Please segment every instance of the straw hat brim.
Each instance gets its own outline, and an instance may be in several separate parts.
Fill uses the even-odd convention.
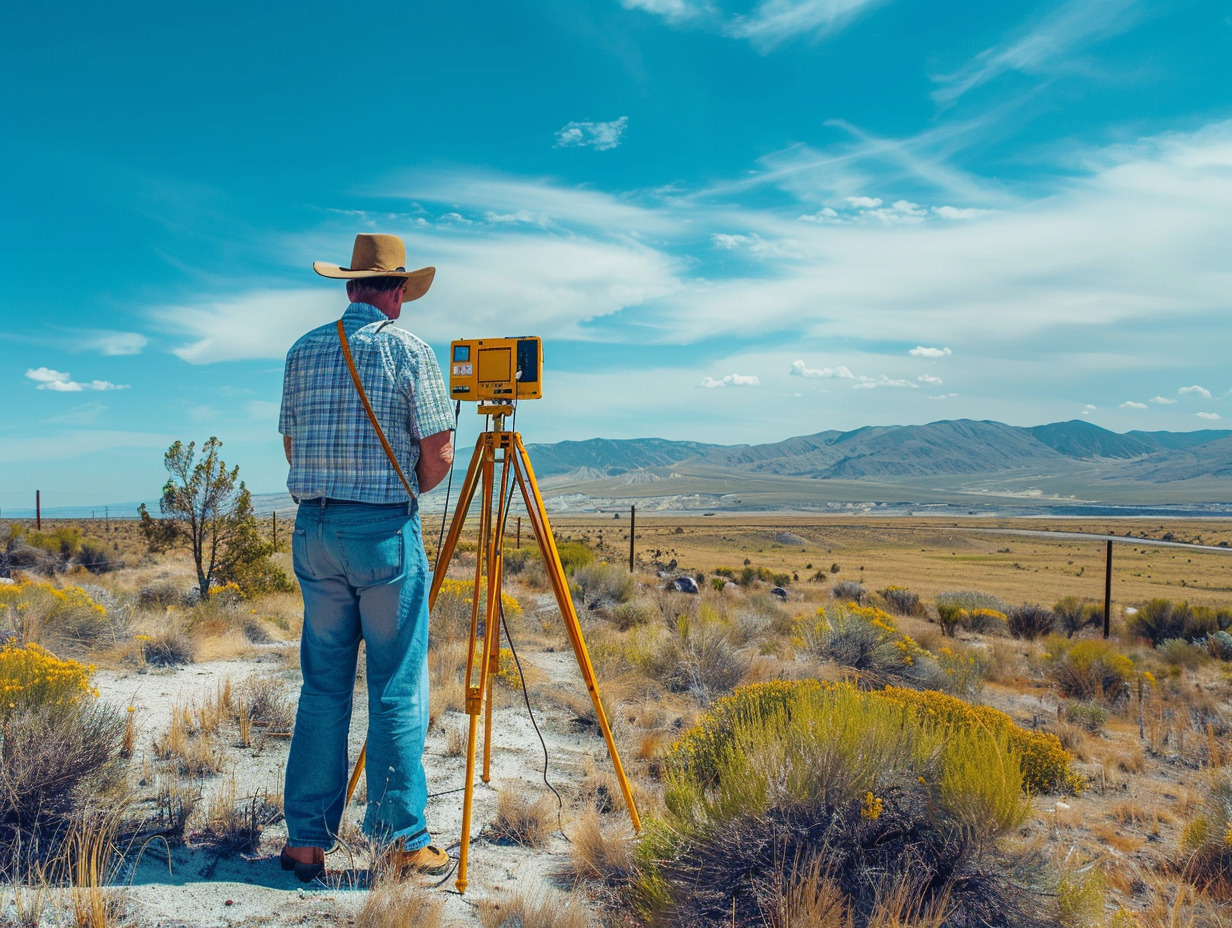
[[[313,263],[313,270],[320,276],[335,279],[359,279],[373,277],[399,277],[404,279],[403,302],[411,301],[422,297],[429,289],[434,278],[435,268],[431,266],[411,271],[400,271],[372,269],[354,270],[325,262],[317,261]]]

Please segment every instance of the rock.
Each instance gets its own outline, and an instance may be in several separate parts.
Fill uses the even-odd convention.
[[[700,592],[696,582],[691,576],[679,576],[673,581],[673,585],[676,590],[683,593],[696,594]]]

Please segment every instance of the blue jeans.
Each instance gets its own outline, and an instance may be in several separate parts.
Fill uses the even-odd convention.
[[[359,642],[364,639],[369,709],[366,773],[368,802],[363,832],[376,840],[402,839],[408,851],[430,843],[425,821],[426,787],[422,756],[428,721],[428,593],[430,577],[415,503],[391,505],[306,501],[299,506],[293,538],[293,566],[303,594],[305,613],[301,644],[302,685],[285,781],[284,808],[290,845],[330,848],[341,822],[349,770],[347,747]]]

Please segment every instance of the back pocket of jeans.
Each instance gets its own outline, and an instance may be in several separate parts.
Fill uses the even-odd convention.
[[[399,528],[386,533],[372,532],[338,532],[339,547],[342,561],[350,582],[357,586],[371,585],[392,581],[403,573],[405,552],[403,531]]]

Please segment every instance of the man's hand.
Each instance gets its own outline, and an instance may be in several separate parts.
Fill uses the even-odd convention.
[[[448,473],[454,461],[453,433],[450,429],[424,438],[420,440],[420,455],[416,470],[420,494],[426,493],[438,485]]]
[[[291,436],[283,435],[283,444],[286,458],[288,465],[292,464],[292,440]]]

